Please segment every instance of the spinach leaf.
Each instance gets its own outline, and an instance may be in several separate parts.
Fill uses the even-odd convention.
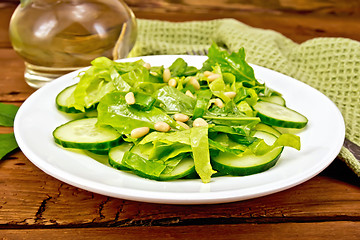
[[[266,144],[264,140],[262,139],[258,139],[253,143],[249,146],[249,148],[248,153],[250,151],[256,155],[261,155],[265,154],[278,147],[285,147],[283,146],[291,147],[295,149],[300,150],[301,147],[300,138],[299,136],[292,134],[283,134],[278,137],[276,141],[271,145]],[[244,152],[244,154],[247,154],[247,152]]]
[[[214,95],[220,98],[226,103],[228,103],[231,99],[227,96],[225,94],[226,90],[227,92],[227,87],[223,79],[221,70],[219,66],[217,64],[214,68],[214,72],[219,75],[222,76],[218,78],[209,84],[209,89],[212,91],[213,95]]]
[[[216,149],[221,151],[224,152],[229,152],[237,155],[241,154],[248,149],[248,146],[244,144],[240,144],[231,140],[228,136],[228,134],[223,134],[221,133],[209,140],[210,149],[216,150]]]
[[[236,81],[240,82],[244,82],[244,85],[252,86],[259,85],[259,82],[256,80],[253,68],[246,62],[245,57],[245,52],[244,48],[239,48],[238,52],[234,52],[230,54],[226,51],[220,49],[214,42],[209,49],[208,55],[208,59],[204,62],[202,70],[211,70],[214,65],[219,64],[222,72],[232,73],[236,77]]]
[[[131,152],[126,152],[124,155],[122,163],[127,167],[132,170],[139,175],[152,176],[158,177],[164,170],[166,167],[166,165],[160,162],[148,160],[135,153]]]
[[[242,86],[237,88],[236,93],[237,93],[234,99],[234,102],[239,103],[239,102],[244,100],[248,102],[251,106],[255,105],[255,104],[259,98],[257,93],[254,89],[250,88],[242,87]]]
[[[149,110],[145,111],[128,105],[125,100],[123,93],[116,92],[112,92],[103,97],[98,106],[98,124],[103,125],[109,125],[113,127],[123,134],[128,134],[134,129],[140,127],[149,127],[150,129],[154,129],[154,123],[161,121],[168,123],[171,127],[176,128],[178,127],[176,123],[173,119],[160,109],[156,107],[153,107]]]
[[[179,113],[188,114],[192,114],[195,104],[196,100],[193,98],[188,96],[174,87],[166,86],[165,86],[154,93],[154,97],[161,102],[161,103],[160,107],[166,111],[167,112]]]
[[[187,70],[182,74],[185,76],[191,76],[196,75],[196,74],[199,70],[195,67],[193,66],[189,66],[185,69]]]
[[[153,142],[158,141],[169,144],[176,143],[181,143],[187,145],[191,145],[190,138],[190,128],[186,130],[169,132],[152,132],[144,137],[140,142],[139,144],[144,144]]]
[[[156,100],[156,99],[152,97],[149,95],[142,93],[138,92],[134,92],[135,100],[135,102],[133,106],[139,108],[140,110],[144,110],[146,111],[150,110],[153,106]]]
[[[153,143],[153,147],[151,152],[149,156],[149,159],[158,160],[164,161],[164,162],[177,156],[184,153],[188,153],[191,152],[191,146],[189,145],[179,143],[175,142],[177,143],[168,144],[158,141]]]
[[[15,137],[13,133],[8,133],[10,134],[0,134],[0,160],[6,155],[17,148],[18,148],[17,141],[16,143]]]
[[[201,117],[205,114],[207,110],[209,105],[209,101],[212,96],[212,92],[208,89],[204,90],[201,90],[196,92],[196,102],[193,113],[193,119],[195,119]]]
[[[171,173],[172,170],[187,156],[183,154],[180,154],[175,157],[166,160],[166,167],[162,173],[162,174],[166,174]]]
[[[169,68],[172,77],[178,77],[183,75],[187,69],[188,64],[181,58],[177,58]]]
[[[137,88],[137,84],[143,82],[147,82],[149,79],[149,74],[148,70],[144,67],[143,66],[139,66],[139,67],[129,72],[123,74],[119,77],[122,79],[130,85],[131,87],[136,89]],[[120,90],[119,88],[118,90]]]
[[[251,108],[247,101],[242,101],[237,104],[237,108],[240,109],[238,110],[247,116],[250,117],[254,117],[256,116],[256,112]]]
[[[209,144],[210,148],[214,149],[219,150],[222,152],[226,152],[231,153],[237,155],[239,155],[243,153],[245,151],[241,149],[233,149],[226,146],[224,146],[222,142],[214,141],[210,139],[209,140]],[[245,147],[244,149],[246,149]]]
[[[203,182],[206,183],[210,182],[211,178],[211,176],[217,172],[213,170],[210,161],[209,145],[208,138],[208,128],[209,127],[206,126],[202,127],[195,127],[190,129],[191,148],[193,153],[193,157],[195,165],[195,169],[198,174]]]
[[[217,124],[226,125],[230,126],[243,125],[250,124],[254,126],[258,123],[260,122],[260,118],[256,117],[239,116],[233,115],[235,116],[231,116],[225,117],[227,116],[222,116],[206,114],[206,115],[203,116],[204,119],[209,120],[214,123]]]
[[[152,94],[161,88],[167,85],[166,83],[162,83],[144,82],[140,82],[136,84],[137,91],[142,92],[148,94]]]
[[[224,107],[220,108],[215,105],[212,106],[209,110],[208,114],[212,115],[223,116],[229,116],[229,117],[233,116],[244,117],[245,115],[239,110],[234,102],[235,101],[230,101],[226,103]]]
[[[216,125],[211,125],[213,126],[209,126],[209,132],[220,132],[230,134],[245,136],[249,136],[251,132],[251,126],[247,125],[232,126]]]
[[[14,119],[19,107],[16,106],[11,104],[0,103],[0,125],[3,126],[13,126]]]
[[[134,84],[139,80],[143,81],[148,79],[148,73],[143,65],[144,61],[140,60],[135,62],[116,62],[104,57],[99,57],[91,62],[92,66],[83,72],[80,73],[78,77],[80,78],[76,88],[71,96],[67,100],[68,105],[84,112],[86,108],[89,108],[93,105],[99,102],[102,97],[111,92],[116,90],[119,91],[129,91]]]
[[[153,66],[150,68],[149,81],[150,82],[159,83],[163,83],[163,78],[164,66]]]
[[[166,161],[179,155],[185,153],[191,152],[190,131],[188,128],[188,130],[168,132],[159,132],[155,131],[148,134],[139,142],[139,146],[144,145],[151,144],[152,146],[149,152],[149,159],[156,159]]]

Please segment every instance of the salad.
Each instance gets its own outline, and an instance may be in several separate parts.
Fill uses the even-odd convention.
[[[289,147],[300,150],[300,136],[288,133],[282,133],[279,129],[290,128],[303,129],[308,123],[307,117],[287,107],[285,100],[280,93],[268,88],[265,83],[260,83],[255,77],[253,69],[245,60],[245,52],[243,48],[231,53],[220,49],[215,43],[209,49],[207,59],[200,69],[189,65],[180,57],[168,66],[154,66],[141,60],[133,62],[118,62],[102,57],[93,60],[91,67],[78,74],[79,82],[62,90],[56,97],[56,105],[59,110],[72,115],[72,120],[56,128],[53,132],[54,142],[65,148],[73,148],[108,156],[109,165],[117,169],[129,172],[145,178],[162,181],[184,178],[200,178],[203,183],[209,183],[212,177],[227,175],[242,176],[259,173],[267,170],[276,164],[284,148]]]

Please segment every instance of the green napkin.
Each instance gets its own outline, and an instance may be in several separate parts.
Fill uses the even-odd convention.
[[[237,51],[241,46],[245,48],[248,62],[269,68],[285,74],[302,81],[319,90],[330,98],[341,111],[346,123],[346,138],[360,147],[360,42],[343,38],[317,38],[298,44],[275,31],[254,28],[233,19],[223,19],[208,21],[196,21],[176,23],[163,21],[138,19],[138,36],[137,41],[129,56],[133,56],[172,54],[202,54],[214,42],[230,51]],[[339,157],[360,177],[360,162],[356,158],[356,149],[342,147]]]

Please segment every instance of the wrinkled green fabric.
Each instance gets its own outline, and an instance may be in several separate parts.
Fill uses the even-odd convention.
[[[360,42],[344,38],[315,38],[299,44],[274,31],[251,27],[233,19],[223,19],[208,21],[194,21],[177,23],[164,21],[138,19],[139,32],[137,41],[129,57],[148,55],[179,54],[191,54],[204,55],[204,50],[208,49],[212,42],[230,51],[236,51],[241,47],[245,48],[248,62],[272,69],[298,79],[319,90],[330,98],[340,110],[345,120],[346,126],[346,138],[360,146]],[[342,160],[360,177],[360,163],[351,152],[343,147],[338,157]]]

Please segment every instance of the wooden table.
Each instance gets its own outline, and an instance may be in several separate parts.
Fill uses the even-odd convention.
[[[0,161],[0,239],[185,239],[360,239],[360,196],[359,179],[338,158],[325,170],[317,176],[306,182],[291,189],[264,197],[245,201],[224,204],[208,205],[170,205],[136,202],[99,195],[71,186],[49,176],[37,168],[25,157],[20,150]],[[174,21],[201,20],[229,17],[235,18],[252,26],[277,30],[299,43],[311,38],[325,36],[344,37],[360,40],[360,4],[358,0],[346,1],[276,1],[219,1],[211,0],[203,1],[127,0],[138,18],[162,19]],[[34,90],[25,84],[23,76],[24,64],[11,48],[7,31],[9,19],[17,4],[15,0],[0,1],[0,101],[20,105]],[[0,133],[8,133],[14,129],[1,127]]]

